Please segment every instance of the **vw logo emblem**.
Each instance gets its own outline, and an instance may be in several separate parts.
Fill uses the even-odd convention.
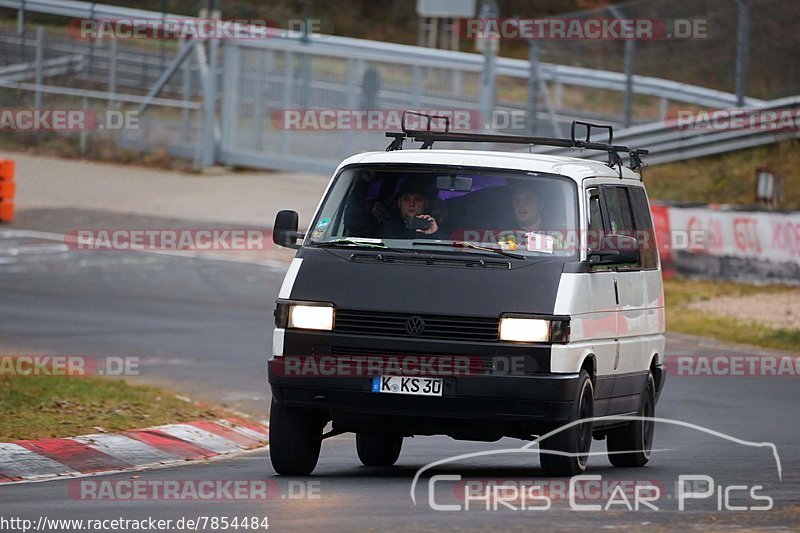
[[[417,316],[412,316],[408,318],[405,324],[405,328],[408,334],[412,336],[418,336],[424,333],[425,329],[425,321],[421,317]]]

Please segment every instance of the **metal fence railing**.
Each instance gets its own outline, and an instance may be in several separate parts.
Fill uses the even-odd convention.
[[[156,19],[182,16],[75,0],[0,0],[0,7],[20,9],[61,17],[65,24],[39,31],[31,27],[0,27],[0,104],[5,105],[70,106],[141,110],[139,129],[115,133],[112,140],[124,148],[146,151],[161,150],[194,160],[196,165],[224,164],[253,167],[328,172],[343,158],[357,152],[384,149],[386,144],[381,132],[357,129],[336,132],[292,130],[281,126],[281,112],[300,109],[361,110],[369,109],[398,110],[405,108],[480,111],[496,81],[496,98],[491,98],[493,110],[526,113],[547,128],[564,132],[572,119],[605,120],[618,127],[617,139],[664,143],[673,159],[703,143],[701,135],[684,137],[678,145],[672,135],[642,135],[664,129],[663,114],[670,106],[724,108],[737,105],[736,85],[723,76],[704,76],[702,67],[670,69],[667,62],[687,61],[710,43],[637,43],[634,68],[624,72],[624,43],[555,42],[542,44],[535,71],[538,78],[537,114],[530,115],[531,61],[498,57],[494,64],[492,85],[486,81],[484,56],[327,35],[309,35],[302,38],[277,38],[196,42],[159,41],[77,40],[64,30],[71,19]],[[702,7],[727,30],[736,24],[736,10],[720,0],[679,0],[676,8],[683,16],[700,16]],[[773,0],[751,0],[751,28],[764,28],[762,9]],[[654,3],[647,0],[621,6],[626,17],[640,16],[641,5]],[[627,119],[623,103],[626,90],[633,100],[629,129],[621,129]],[[745,97],[744,105],[757,107],[769,104],[764,98]],[[773,92],[753,88],[751,94],[774,98]],[[83,136],[112,138],[109,133],[83,132]],[[730,40],[719,36],[723,44],[714,44],[730,52]],[[761,51],[762,41],[751,36],[750,42]],[[604,16],[603,12],[589,12],[575,16]],[[34,76],[24,74],[33,66]],[[609,111],[607,101],[617,103]],[[784,66],[783,59],[771,64]]]

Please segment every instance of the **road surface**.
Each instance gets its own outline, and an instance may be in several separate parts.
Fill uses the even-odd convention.
[[[797,377],[707,377],[670,375],[656,415],[693,424],[739,439],[734,441],[693,428],[661,423],[656,427],[656,452],[650,464],[640,469],[613,469],[603,455],[591,458],[587,474],[602,478],[576,487],[577,504],[608,506],[608,510],[574,510],[566,496],[566,481],[544,478],[535,453],[507,453],[451,462],[423,475],[411,497],[411,487],[417,470],[433,462],[464,453],[518,448],[526,443],[508,438],[494,443],[460,442],[442,436],[406,439],[397,467],[367,468],[359,465],[351,434],[325,440],[318,469],[307,478],[280,478],[271,469],[267,449],[223,460],[148,471],[0,487],[0,517],[33,519],[171,519],[173,531],[195,529],[186,525],[174,526],[179,519],[267,517],[272,530],[503,529],[693,528],[698,529],[796,529],[800,523],[800,432],[798,426],[800,395]],[[273,302],[282,278],[281,267],[131,252],[92,252],[63,250],[56,241],[0,234],[0,339],[6,352],[13,349],[53,353],[142,357],[143,382],[166,384],[183,394],[232,406],[263,419],[266,415],[268,391],[265,379],[265,359],[270,350]],[[179,500],[150,497],[134,501],[122,499],[94,499],[100,487],[123,487],[132,482],[152,488],[166,481],[180,481],[182,489],[206,482],[238,481],[247,489],[238,497],[224,493],[214,501],[190,500],[191,492],[182,492]],[[87,222],[104,227],[143,227],[157,222],[128,216],[74,211],[54,212],[23,218],[13,227],[61,233]],[[668,336],[668,355],[749,355],[754,351],[689,337]],[[541,488],[502,503],[477,499],[465,504],[464,488],[476,497],[499,481],[524,490],[534,484]],[[683,511],[676,485],[681,476],[711,476],[713,491],[707,498],[683,498]],[[636,485],[660,492],[657,499],[630,511],[613,487],[622,486],[625,498],[633,507]],[[430,474],[460,476],[462,481],[431,481]],[[726,510],[732,507],[764,507],[771,499],[771,510]],[[434,510],[430,496],[434,504],[457,506],[457,511]],[[751,444],[774,443],[781,471],[770,447]],[[593,452],[603,452],[605,443],[594,441]],[[214,530],[208,519],[197,530]],[[59,530],[79,530],[75,523]]]

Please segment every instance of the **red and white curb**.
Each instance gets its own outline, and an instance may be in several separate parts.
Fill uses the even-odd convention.
[[[35,481],[132,470],[210,459],[230,454],[265,447],[268,442],[268,424],[250,423],[234,417],[215,421],[202,421],[165,425],[113,434],[95,434],[69,438],[47,438],[0,443],[0,484],[28,481]]]

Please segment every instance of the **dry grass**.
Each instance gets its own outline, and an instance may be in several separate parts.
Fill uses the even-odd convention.
[[[93,377],[51,376],[2,376],[0,380],[0,410],[3,414],[3,423],[0,427],[0,442],[22,439],[53,437],[65,437],[98,432],[112,432],[171,423],[222,418],[226,414],[221,410],[178,398],[174,394],[156,388],[130,385],[124,381]]]
[[[789,140],[780,143],[724,154],[650,167],[645,170],[645,180],[650,198],[665,201],[720,203],[751,205],[755,203],[755,185],[756,167],[768,166],[784,178],[784,200],[779,207],[787,209],[800,209],[800,140]]]
[[[667,331],[697,335],[714,338],[723,341],[794,352],[800,351],[800,330],[796,329],[769,327],[760,322],[770,320],[768,316],[754,316],[749,319],[712,314],[704,310],[697,310],[695,303],[722,298],[744,298],[759,295],[767,297],[785,293],[790,290],[796,293],[800,291],[782,286],[756,286],[742,283],[687,280],[665,280],[664,287],[667,316]]]

